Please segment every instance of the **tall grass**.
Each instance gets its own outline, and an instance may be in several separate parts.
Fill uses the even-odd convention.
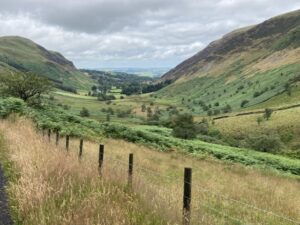
[[[97,165],[85,160],[79,161],[76,154],[66,154],[60,147],[50,144],[35,132],[31,123],[19,119],[16,123],[12,123],[1,121],[0,128],[6,142],[8,159],[14,163],[14,169],[18,174],[18,178],[16,182],[11,182],[8,188],[8,192],[12,199],[13,205],[17,210],[20,223],[25,225],[60,224],[76,224],[80,225],[89,224],[168,224],[153,212],[147,209],[147,205],[144,206],[137,196],[127,189],[119,176],[113,176],[112,168],[107,168],[104,175],[106,179],[100,179],[97,169]]]
[[[10,184],[9,193],[16,201],[16,205],[24,224],[169,224],[181,224],[183,167],[188,166],[193,167],[192,224],[293,224],[290,220],[281,218],[289,218],[295,221],[299,220],[300,202],[300,184],[298,180],[244,166],[216,161],[212,159],[197,159],[173,152],[171,153],[151,151],[146,147],[124,141],[111,139],[104,139],[105,147],[104,165],[102,178],[100,178],[97,169],[98,144],[88,141],[84,142],[83,159],[79,162],[77,156],[79,143],[79,139],[71,139],[70,151],[67,155],[63,147],[63,138],[57,148],[54,144],[54,138],[50,143],[37,134],[30,122],[18,119],[15,123],[4,121],[0,122],[0,129],[7,143],[9,159],[13,161],[20,176],[17,182]],[[131,191],[126,185],[128,153],[134,153],[134,183]],[[269,212],[257,210],[258,207]]]

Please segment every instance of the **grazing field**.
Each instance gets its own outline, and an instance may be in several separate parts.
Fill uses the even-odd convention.
[[[143,224],[181,224],[182,196],[182,179],[184,167],[193,167],[192,196],[192,224],[281,224],[295,224],[299,221],[300,199],[300,184],[298,179],[235,164],[221,162],[207,158],[197,159],[175,152],[164,153],[151,150],[146,147],[120,140],[104,138],[105,150],[103,175],[100,179],[97,168],[98,152],[98,143],[85,141],[83,146],[83,157],[80,163],[77,159],[79,139],[70,139],[70,149],[68,155],[64,147],[64,139],[60,139],[60,144],[57,148],[54,143],[54,136],[49,144],[47,138],[36,132],[32,123],[27,120],[11,117],[7,120],[0,122],[1,144],[5,146],[1,151],[1,158],[12,162],[11,169],[15,170],[17,175],[10,183],[8,187],[12,203],[19,213],[17,218],[25,224]],[[128,153],[134,153],[134,180],[132,192],[126,189]]]
[[[114,88],[111,93],[116,96],[116,100],[110,102],[106,101],[98,101],[97,97],[87,96],[82,93],[79,95],[66,92],[58,91],[53,93],[54,98],[54,102],[61,105],[65,105],[69,106],[68,111],[77,115],[79,115],[83,106],[89,110],[91,118],[96,119],[100,121],[106,121],[107,112],[102,110],[113,109],[114,113],[110,115],[110,120],[114,122],[119,122],[131,124],[135,124],[143,122],[146,117],[146,113],[141,113],[141,107],[144,103],[154,111],[155,107],[159,107],[160,109],[164,109],[172,104],[167,102],[163,102],[159,101],[152,106],[150,105],[153,101],[149,98],[149,95],[124,97],[126,98],[120,100],[120,90]],[[124,112],[128,111],[130,113],[125,117],[121,118],[117,116],[118,112]]]

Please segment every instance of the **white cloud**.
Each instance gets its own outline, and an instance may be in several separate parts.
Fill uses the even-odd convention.
[[[200,0],[86,0],[67,0],[59,2],[52,0],[1,0],[0,17],[0,35],[17,35],[27,37],[48,48],[60,52],[73,61],[80,67],[95,67],[115,65],[140,66],[173,66],[202,49],[205,45],[228,32],[239,27],[257,23],[281,13],[300,8],[300,2],[296,0]]]

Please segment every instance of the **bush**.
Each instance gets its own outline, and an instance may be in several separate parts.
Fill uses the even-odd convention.
[[[21,113],[23,112],[25,108],[25,104],[24,101],[16,98],[12,98],[12,97],[10,98],[0,99],[0,118],[5,118],[11,114],[12,113]]]
[[[251,148],[252,148],[259,151],[266,152],[275,152],[279,150],[283,146],[281,141],[278,135],[260,135],[262,136],[250,137],[248,141],[247,141]]]
[[[265,119],[269,120],[273,112],[273,110],[269,108],[267,108],[265,109],[264,118],[267,118]]]
[[[197,133],[197,128],[194,122],[193,117],[192,115],[188,114],[183,114],[176,116],[173,121],[173,130],[172,134],[176,137],[182,138],[185,139],[192,139],[196,137]]]
[[[106,101],[115,100],[116,99],[114,95],[110,95],[102,94],[103,93],[99,94],[98,95],[97,99],[100,101]]]
[[[247,104],[250,102],[248,100],[244,100],[242,101],[240,106],[242,107],[240,108],[244,108],[246,105]]]
[[[87,110],[84,106],[80,112],[80,116],[85,117],[89,117],[90,115],[89,110],[88,112],[88,108]]]

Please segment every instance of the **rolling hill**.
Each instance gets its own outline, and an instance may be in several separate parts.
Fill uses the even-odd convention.
[[[234,110],[240,110],[252,106],[252,107],[280,95],[288,93],[291,97],[299,92],[293,92],[299,79],[300,65],[300,10],[289,13],[272,18],[260,24],[236,30],[211,43],[204,49],[192,57],[183,62],[162,76],[161,81],[172,80],[173,84],[165,88],[158,92],[159,98],[166,99],[175,100],[177,104],[186,106],[197,114],[204,114],[209,109],[218,113],[224,107],[229,105]],[[296,102],[290,103],[298,103],[300,98],[293,98]],[[207,107],[203,107],[203,102],[205,102]],[[282,104],[285,102],[277,102],[277,104]]]
[[[24,72],[29,71],[47,77],[55,83],[58,88],[64,89],[68,88],[85,89],[90,89],[92,82],[91,78],[77,69],[72,62],[68,60],[62,55],[60,53],[48,50],[28,39],[22,37],[12,36],[7,36],[3,37],[0,37],[0,73],[4,74],[10,71],[20,71]]]

